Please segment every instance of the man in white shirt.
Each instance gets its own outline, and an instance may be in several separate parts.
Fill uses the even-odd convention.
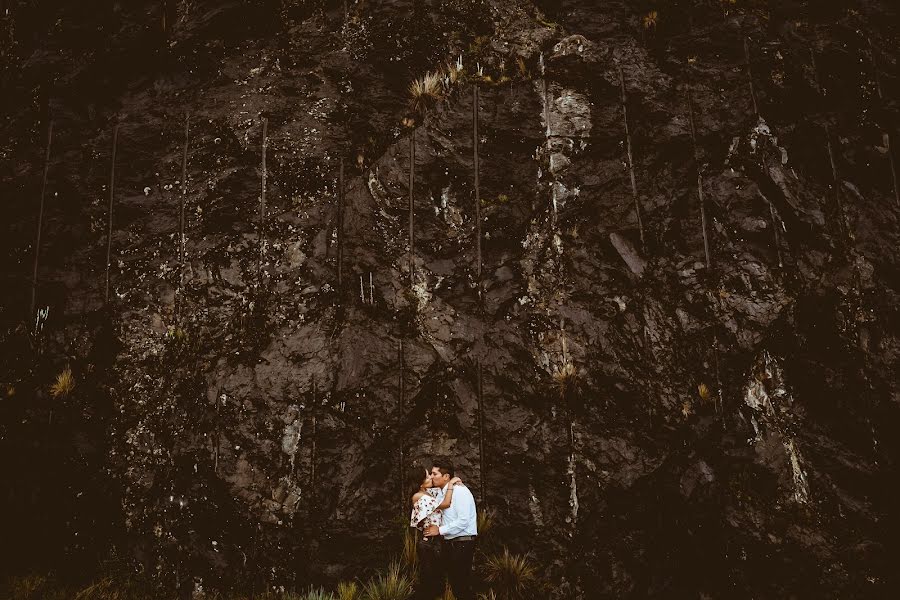
[[[446,567],[449,583],[456,600],[473,600],[471,579],[472,566],[477,536],[477,516],[474,498],[470,490],[458,482],[454,487],[451,505],[443,511],[442,526],[432,525],[425,529],[425,537],[442,536],[444,541],[442,560]],[[445,461],[436,461],[432,469],[432,485],[441,488],[440,501],[442,501],[449,482],[455,475],[453,464]]]

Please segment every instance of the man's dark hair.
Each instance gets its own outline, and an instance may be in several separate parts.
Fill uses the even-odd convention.
[[[455,476],[455,470],[454,466],[450,461],[441,459],[442,460],[435,460],[432,465],[437,468],[444,475],[449,475],[451,478]]]

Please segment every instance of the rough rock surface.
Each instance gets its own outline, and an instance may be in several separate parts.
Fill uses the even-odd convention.
[[[383,565],[397,544],[404,485],[400,467],[450,454],[481,504],[495,508],[498,535],[512,550],[533,552],[557,598],[686,597],[883,597],[892,583],[900,397],[898,208],[889,143],[898,140],[898,6],[887,0],[765,2],[522,0],[171,1],[163,30],[163,2],[3,1],[0,193],[4,200],[0,455],[4,547],[16,553],[3,567],[88,568],[113,547],[180,589],[332,583]],[[464,67],[409,129],[409,81],[460,60]],[[473,84],[479,69],[479,147],[483,276],[477,280],[472,123]],[[415,135],[414,283],[410,285],[409,197],[410,135]],[[49,121],[53,121],[33,309],[31,287]],[[107,238],[112,131],[119,122],[111,240]],[[67,364],[77,384],[68,396],[53,397],[49,386]],[[261,208],[263,118],[267,119],[265,205]],[[111,246],[109,303],[104,302],[107,241]],[[632,196],[628,147],[632,150],[637,200]],[[187,114],[187,180],[181,180]],[[484,435],[479,434],[479,364]],[[626,140],[621,79],[631,140]]]

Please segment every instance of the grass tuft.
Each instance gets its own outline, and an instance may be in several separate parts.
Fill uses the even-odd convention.
[[[55,398],[63,398],[68,396],[73,390],[75,386],[75,380],[70,367],[66,366],[64,370],[57,375],[55,382],[51,387],[50,390],[51,395]]]
[[[553,378],[556,382],[559,388],[560,396],[563,397],[569,392],[573,390],[577,382],[577,378],[578,374],[577,369],[572,363],[567,362],[563,365],[556,368],[553,374]]]
[[[413,594],[413,583],[411,578],[403,572],[400,563],[396,562],[391,564],[386,572],[376,576],[365,585],[363,596],[364,600],[406,600]]]
[[[339,583],[336,592],[337,600],[361,600],[362,594],[359,585],[354,581],[352,582],[343,582]]]
[[[417,550],[417,540],[419,533],[417,529],[407,527],[404,532],[403,548],[401,560],[411,574],[418,571],[418,566],[419,562]]]
[[[414,80],[409,87],[409,91],[411,98],[411,104],[414,111],[423,112],[432,106],[441,98],[443,91],[442,77],[440,72],[428,72],[422,77]]]
[[[523,598],[537,587],[538,583],[536,571],[528,556],[510,553],[505,547],[502,553],[489,557],[486,561],[484,566],[485,578],[490,585],[492,590],[496,592],[500,598],[511,600]]]
[[[321,588],[311,588],[305,592],[299,595],[290,594],[282,597],[281,600],[337,600],[335,596],[332,593],[328,592]]]

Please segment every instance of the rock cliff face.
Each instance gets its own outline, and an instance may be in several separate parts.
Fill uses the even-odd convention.
[[[494,508],[497,536],[512,549],[534,553],[557,598],[684,597],[876,597],[888,590],[896,496],[900,346],[897,183],[898,7],[886,0],[848,2],[435,0],[85,2],[4,1],[0,188],[4,201],[0,462],[5,480],[2,501],[10,568],[91,566],[112,547],[180,589],[330,583],[383,565],[398,546],[406,467],[450,455],[481,505]],[[441,78],[413,111],[409,84],[431,72]],[[50,386],[68,364],[76,382],[71,393],[51,393]],[[477,86],[478,188],[472,138]],[[111,226],[109,209],[114,128],[116,153]]]

